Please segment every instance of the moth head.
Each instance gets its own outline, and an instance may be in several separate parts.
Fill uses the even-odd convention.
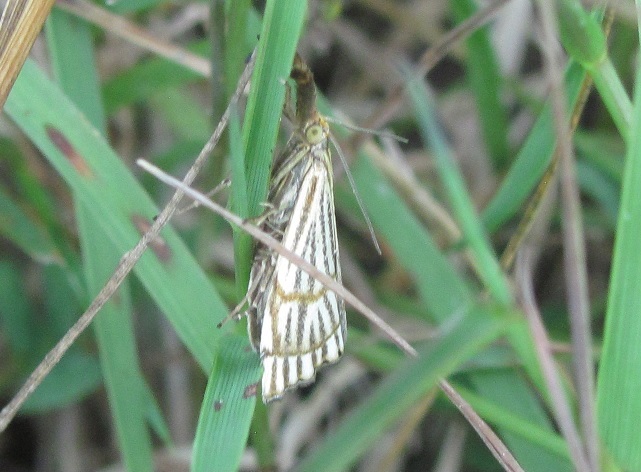
[[[328,128],[326,123],[321,120],[311,122],[304,130],[305,135],[305,139],[312,145],[318,144],[328,138]]]

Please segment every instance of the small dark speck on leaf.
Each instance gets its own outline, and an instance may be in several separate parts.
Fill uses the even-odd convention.
[[[256,396],[258,383],[253,383],[246,387],[243,394],[243,398],[246,399],[251,397]]]

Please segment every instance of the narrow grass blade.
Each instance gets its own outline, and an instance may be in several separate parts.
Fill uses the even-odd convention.
[[[146,387],[139,365],[134,334],[134,328],[131,318],[131,299],[128,287],[124,285],[116,292],[117,302],[108,302],[94,321],[94,329],[98,343],[102,369],[119,446],[124,462],[130,471],[153,471],[151,439],[146,423],[147,399],[144,393]],[[95,221],[90,213],[81,205],[77,210],[80,237],[84,253],[85,271],[89,294],[96,294],[111,274],[111,268],[117,264],[120,255],[112,244],[107,245],[102,241],[100,228],[96,226]]]
[[[93,323],[98,341],[102,369],[120,449],[127,468],[132,471],[151,472],[153,468],[151,440],[146,423],[146,409],[145,382],[139,367],[133,324],[131,318],[132,310],[128,285],[124,282],[116,294],[118,303],[108,303]],[[80,20],[62,11],[54,11],[49,19],[47,35],[54,66],[59,84],[95,127],[105,132],[105,119],[100,97],[99,85],[93,52],[93,43],[89,26]],[[93,296],[99,292],[122,256],[114,245],[104,243],[99,219],[88,209],[86,202],[80,200],[76,205],[76,215],[84,260],[84,271],[88,295]]]
[[[548,102],[541,112],[535,124],[495,195],[483,211],[483,221],[485,226],[490,233],[496,231],[499,227],[516,214],[539,182],[541,178],[551,161],[555,148],[556,141],[550,104]],[[582,83],[586,75],[585,70],[576,63],[572,63],[566,72],[565,79],[567,102],[569,109],[573,108],[578,99]]]
[[[194,445],[191,472],[226,471],[238,470],[240,460],[249,432],[249,422],[252,416],[256,400],[257,384],[261,374],[261,367],[258,357],[251,349],[245,336],[232,335],[222,340],[220,350],[210,374],[201,409]]]
[[[623,178],[620,207],[616,233],[605,326],[603,350],[598,376],[597,411],[601,438],[619,466],[625,470],[641,470],[641,435],[639,431],[639,419],[641,415],[641,357],[639,353],[639,340],[641,336],[641,290],[641,252],[639,248],[639,236],[641,229],[641,95],[641,70],[637,68],[633,118]]]
[[[508,306],[513,302],[511,293],[485,230],[481,224],[473,204],[462,175],[456,165],[452,154],[438,125],[429,99],[425,88],[420,80],[409,78],[407,86],[408,91],[414,106],[421,134],[425,143],[429,143],[434,152],[434,158],[456,218],[462,230],[465,241],[474,255],[476,262],[476,268],[478,273],[496,302]]]
[[[483,27],[471,34],[465,43],[467,48],[466,75],[477,104],[479,123],[484,136],[486,145],[496,171],[501,172],[508,166],[510,156],[507,136],[508,126],[507,116],[501,100],[503,82],[490,37],[490,27]],[[463,21],[477,12],[479,8],[476,2],[469,0],[457,0],[450,3],[458,21]]]
[[[459,386],[455,386],[457,390],[465,400],[469,402],[477,413],[490,423],[501,428],[504,436],[509,437],[510,445],[520,441],[519,451],[526,451],[529,457],[519,456],[519,462],[528,470],[534,470],[525,465],[539,462],[538,470],[570,471],[572,467],[566,442],[562,437],[552,430],[548,419],[534,403],[529,410],[537,417],[526,417],[513,411],[511,407],[515,400],[525,402],[532,402],[536,400],[531,396],[529,386],[519,379],[517,372],[507,372],[508,375],[494,375],[490,372],[486,372],[489,380],[493,380],[507,387],[505,391],[506,395],[499,401],[491,401],[484,397]]]
[[[381,174],[365,156],[361,155],[351,168],[352,173],[368,213],[377,232],[391,248],[401,263],[411,274],[414,279],[426,308],[425,317],[430,316],[439,323],[445,322],[455,313],[462,313],[472,304],[472,292],[466,282],[454,269],[441,252],[432,238]],[[347,200],[346,190],[342,190],[341,200]]]
[[[292,66],[294,54],[303,25],[307,8],[307,2],[300,0],[268,0],[266,5],[250,93],[248,99],[243,127],[243,138],[247,185],[248,211],[249,216],[256,216],[263,212],[261,205],[265,200],[271,166],[285,95],[285,82],[288,78]],[[235,239],[236,276],[240,286],[247,287],[253,242],[248,235],[237,233]]]
[[[58,251],[54,242],[48,232],[47,227],[33,220],[31,216],[26,213],[0,188],[0,234],[15,244],[23,251],[35,260],[43,263],[62,262],[61,255]]]

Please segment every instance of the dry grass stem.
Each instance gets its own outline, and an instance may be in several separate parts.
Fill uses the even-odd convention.
[[[516,267],[516,276],[520,291],[521,303],[531,331],[540,365],[547,385],[555,417],[560,429],[568,444],[568,448],[576,470],[586,471],[590,470],[583,449],[579,435],[574,423],[572,414],[566,398],[562,384],[551,352],[549,340],[535,300],[532,278],[533,253],[525,246],[519,251]]]
[[[36,38],[40,32],[45,21],[56,0],[8,0],[0,18],[0,109],[2,109],[12,87],[27,57]]]
[[[462,414],[477,433],[489,450],[499,463],[506,471],[515,472],[525,472],[501,440],[473,409],[446,380],[439,381],[439,387]]]
[[[57,4],[60,8],[80,17],[140,47],[168,60],[185,67],[207,78],[211,77],[211,66],[208,60],[156,37],[152,35],[142,28],[118,15],[113,14],[87,1],[81,0],[58,0]]]
[[[563,67],[557,45],[556,35],[557,27],[554,6],[548,2],[539,0],[538,4],[541,12],[543,31],[543,39],[542,43],[546,70],[551,86],[551,94],[555,128],[558,145],[561,189],[562,224],[564,244],[564,269],[573,348],[573,364],[579,402],[579,411],[583,435],[585,439],[581,456],[572,454],[578,470],[595,471],[599,470],[599,451],[596,426],[594,369],[593,360],[585,240],[580,199],[570,127],[567,121],[565,110],[567,110],[565,97],[562,71]],[[578,459],[585,460],[585,464],[577,463]]]

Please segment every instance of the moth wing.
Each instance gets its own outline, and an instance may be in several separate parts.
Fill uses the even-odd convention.
[[[346,332],[346,323],[344,303],[334,292],[327,289],[319,282],[282,256],[276,255],[272,280],[264,293],[265,309],[261,327],[260,352],[264,369],[262,380],[263,397],[266,402],[281,397],[286,390],[314,380],[317,368],[324,364],[336,362],[343,352]],[[337,281],[341,281],[334,207],[331,170],[325,160],[314,159],[302,181],[298,197],[294,205],[289,223],[283,236],[282,244]]]

